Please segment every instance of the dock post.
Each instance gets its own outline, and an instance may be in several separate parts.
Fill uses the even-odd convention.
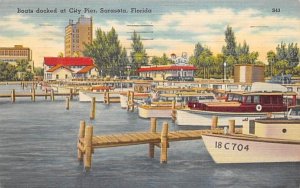
[[[86,170],[89,170],[91,168],[92,156],[92,146],[93,130],[93,126],[89,125],[91,126],[87,126],[85,130],[84,143],[85,148],[84,161],[84,166]]]
[[[54,90],[52,88],[51,93],[51,101],[54,101]]]
[[[130,99],[131,91],[127,91],[127,111],[129,111],[130,105]]]
[[[108,90],[107,95],[107,103],[109,106],[110,102],[110,94]]]
[[[216,129],[218,125],[218,116],[212,116],[212,120],[211,129],[212,130]]]
[[[24,91],[25,84],[23,83],[25,82],[21,82],[21,86]]]
[[[229,120],[229,134],[234,134],[235,132],[235,120]]]
[[[95,111],[96,105],[95,100],[96,102],[95,97],[92,97],[91,104],[90,115],[90,119],[93,120],[95,119]]]
[[[16,98],[15,89],[13,89],[11,93],[11,100],[14,104],[16,100]]]
[[[169,123],[165,122],[164,121],[162,130],[161,135],[161,150],[160,163],[167,163],[167,155],[168,139],[168,124]]]
[[[134,112],[134,91],[132,91],[131,94],[130,98],[131,102],[131,112]]]
[[[172,115],[172,121],[175,122],[176,120],[176,102],[174,99],[172,102],[172,112],[171,117]]]
[[[80,121],[80,126],[78,138],[77,151],[78,149],[78,160],[81,161],[83,160],[83,158],[84,152],[83,154],[84,147],[81,147],[81,140],[84,139],[85,133],[85,121]]]
[[[36,98],[35,93],[35,89],[33,88],[32,90],[32,94],[31,99],[34,103],[35,101],[35,96]]]
[[[153,117],[151,117],[150,122],[151,126],[150,131],[152,133],[156,133],[156,131],[157,119]],[[154,155],[155,147],[154,143],[149,143],[149,156],[150,158],[154,158]]]
[[[68,99],[73,100],[73,90],[74,89],[70,88],[70,98]]]
[[[48,92],[46,87],[45,92],[45,100],[47,100],[47,92]]]
[[[69,110],[70,108],[70,98],[68,97],[66,97],[66,110]]]

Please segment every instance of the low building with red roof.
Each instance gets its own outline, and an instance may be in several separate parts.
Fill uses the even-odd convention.
[[[186,64],[173,64],[171,65],[166,65],[146,66],[142,66],[142,67],[138,69],[139,75],[142,77],[151,77],[155,80],[164,80],[166,77],[171,76],[177,76],[181,77],[190,76],[194,77],[194,72],[197,68],[195,66]]]
[[[88,57],[44,57],[44,80],[60,80],[76,78],[87,78],[96,77],[99,75],[96,67],[92,58]]]

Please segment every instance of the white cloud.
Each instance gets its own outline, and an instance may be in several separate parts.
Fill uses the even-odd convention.
[[[31,49],[33,53],[33,59],[36,66],[42,66],[44,56],[57,56],[58,53],[64,51],[64,31],[60,27],[49,24],[44,22],[37,25],[31,22],[29,17],[17,15],[10,15],[3,18],[0,22],[0,27],[10,35],[8,36],[0,36],[1,46],[12,47],[15,45],[22,45]],[[18,32],[22,32],[22,35],[18,34]]]

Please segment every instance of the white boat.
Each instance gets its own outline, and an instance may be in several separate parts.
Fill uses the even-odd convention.
[[[174,109],[172,109],[172,101],[176,101],[175,103],[175,110],[185,108],[185,105],[190,101],[198,101],[196,102],[202,101],[200,102],[216,101],[215,95],[207,93],[206,94],[193,92],[180,92],[176,94],[160,94],[158,101],[159,102],[151,102],[151,104],[143,104],[138,106],[138,111],[139,117],[144,118],[149,118],[153,117],[160,118],[172,118],[172,112]]]
[[[245,121],[243,125],[243,134],[209,134],[201,136],[208,151],[216,163],[257,163],[280,162],[300,162],[300,120],[288,119],[261,119],[259,120]]]
[[[79,101],[82,102],[88,102],[92,101],[92,98],[95,97],[95,101],[98,102],[104,102],[104,94],[103,92],[99,92],[85,91],[79,91]]]

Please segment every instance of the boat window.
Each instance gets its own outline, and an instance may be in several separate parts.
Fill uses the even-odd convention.
[[[231,90],[234,89],[238,89],[238,85],[227,85],[227,88]]]
[[[232,101],[233,97],[233,94],[228,94],[227,100],[230,101]]]
[[[245,103],[249,104],[252,103],[252,96],[245,96],[245,101],[244,99]]]
[[[264,96],[263,98],[264,104],[271,104],[271,101],[270,98],[271,100],[270,96]]]
[[[234,95],[232,101],[237,101],[242,102],[242,96],[240,95]]]
[[[271,99],[271,103],[274,104],[278,104],[278,99],[277,101],[278,97],[276,96],[271,96],[270,99]]]
[[[253,103],[257,104],[260,103],[260,96],[253,96]]]

